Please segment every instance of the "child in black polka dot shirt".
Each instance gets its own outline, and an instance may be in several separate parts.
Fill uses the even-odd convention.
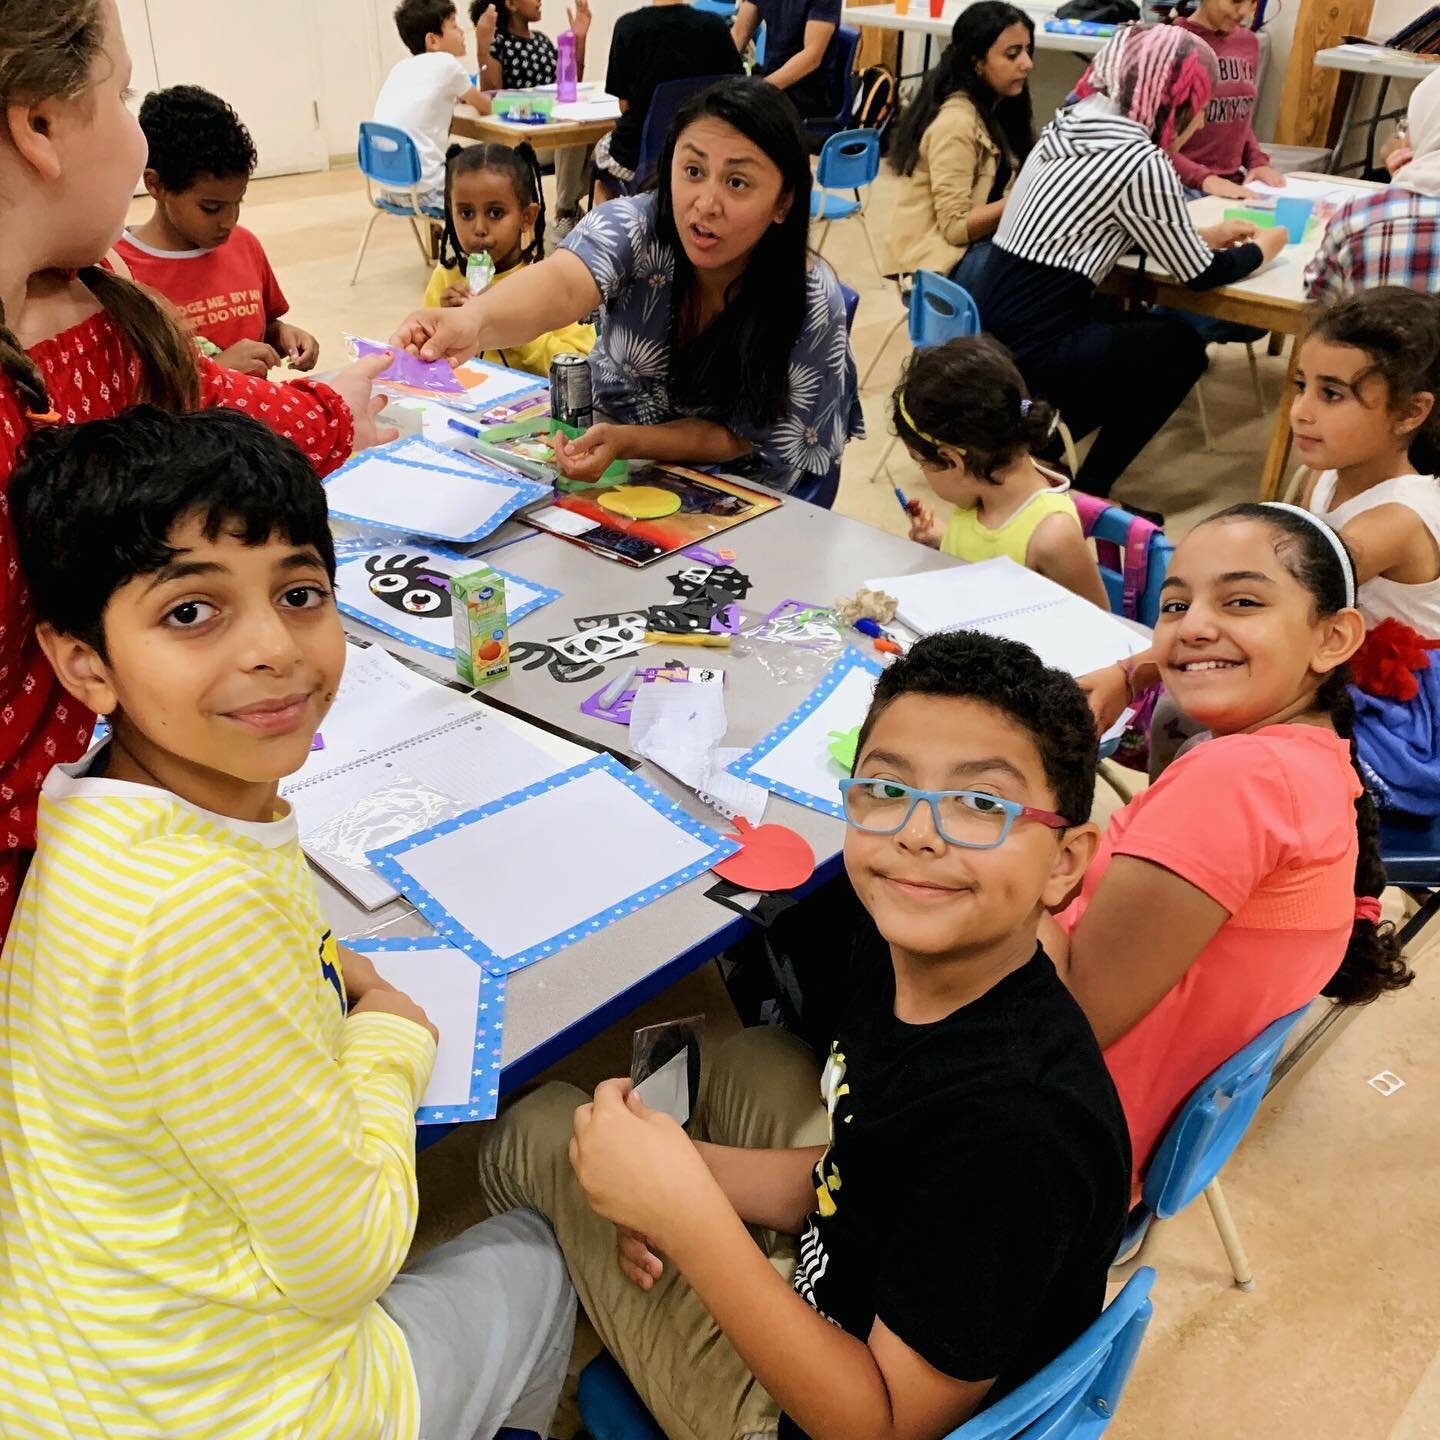
[[[473,0],[468,11],[472,25],[477,25],[487,10],[494,8],[498,12],[494,35],[488,47],[477,35],[477,62],[482,90],[521,89],[557,83],[557,49],[550,37],[531,27],[541,19],[542,0]],[[557,238],[567,232],[579,217],[587,147],[567,147],[554,151],[557,191],[556,224]],[[577,78],[583,78],[587,37],[592,19],[589,0],[574,0],[574,8],[567,10],[568,27],[576,38]]]

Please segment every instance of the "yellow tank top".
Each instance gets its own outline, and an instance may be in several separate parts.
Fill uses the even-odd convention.
[[[1066,486],[1039,492],[1025,501],[1015,513],[998,528],[992,529],[982,524],[979,510],[956,508],[940,543],[942,552],[968,562],[975,562],[1004,555],[1022,566],[1026,565],[1028,548],[1032,536],[1042,521],[1052,514],[1066,514],[1080,527],[1080,519]]]

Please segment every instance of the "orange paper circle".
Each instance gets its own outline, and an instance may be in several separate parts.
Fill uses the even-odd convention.
[[[681,506],[680,497],[672,492],[655,486],[639,485],[622,485],[609,490],[599,496],[598,502],[601,507],[632,519],[642,520],[662,518],[677,512]]]

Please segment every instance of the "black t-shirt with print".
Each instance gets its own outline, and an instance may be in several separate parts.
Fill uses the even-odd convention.
[[[503,88],[517,89],[556,84],[556,46],[547,35],[534,31],[526,38],[496,31],[490,52],[501,64]]]
[[[823,1315],[864,1341],[877,1318],[932,1366],[958,1380],[996,1379],[984,1403],[999,1399],[1070,1344],[1103,1309],[1107,1272],[1121,1239],[1129,1199],[1130,1149],[1123,1112],[1090,1025],[1041,950],[1033,958],[978,999],[931,1025],[909,1025],[894,1018],[894,976],[888,959],[857,972],[821,1083],[831,1112],[832,1144],[816,1170],[818,1205],[801,1240],[794,1288]],[[803,1434],[785,1415],[781,1437]]]
[[[727,23],[717,15],[692,9],[688,4],[655,6],[624,13],[617,21],[612,38],[605,90],[628,104],[612,132],[609,150],[614,160],[629,170],[636,169],[644,123],[655,89],[663,83],[691,78],[741,74],[742,66]]]

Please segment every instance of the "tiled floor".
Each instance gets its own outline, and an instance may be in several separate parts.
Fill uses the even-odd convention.
[[[1304,1074],[1268,1103],[1226,1173],[1226,1190],[1258,1276],[1253,1294],[1234,1289],[1205,1206],[1196,1204],[1159,1236],[1155,1320],[1112,1435],[1118,1440],[1429,1440],[1440,1435],[1440,1138],[1433,1107],[1440,1098],[1440,974],[1423,964],[1413,988],[1360,1014]],[[256,182],[244,218],[263,240],[292,304],[292,318],[320,336],[323,366],[339,362],[342,331],[383,338],[420,298],[427,274],[403,221],[380,220],[357,287],[347,283],[366,213],[361,182],[352,171]],[[1205,383],[1218,451],[1204,452],[1195,405],[1189,401],[1120,485],[1120,495],[1167,514],[1172,534],[1222,505],[1251,495],[1271,418],[1257,416],[1243,354],[1233,345],[1217,355]],[[432,1243],[478,1218],[473,1159],[485,1127],[457,1133],[421,1159],[422,1243]],[[871,437],[847,450],[839,508],[888,530],[903,529],[889,484],[870,481],[884,442],[885,402],[904,348],[897,336],[864,396]],[[901,311],[893,293],[876,276],[860,236],[840,224],[832,233],[828,256],[863,297],[853,339],[862,369]],[[651,1005],[655,1018],[705,1010],[714,1037],[736,1024],[714,971],[706,969]],[[585,1086],[628,1066],[629,1020],[572,1057],[556,1072]],[[1387,1099],[1365,1082],[1383,1068],[1398,1072],[1406,1086]],[[1283,379],[1280,360],[1261,359],[1272,405]],[[907,490],[925,491],[902,451],[893,471]],[[886,185],[881,179],[873,209],[882,218]]]

